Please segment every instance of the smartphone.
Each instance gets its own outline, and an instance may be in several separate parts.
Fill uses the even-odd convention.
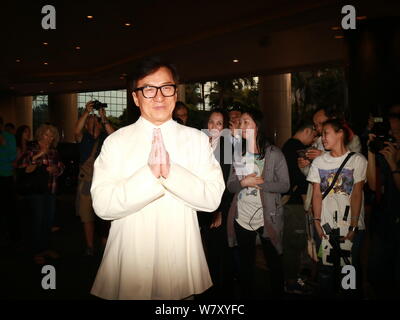
[[[302,159],[308,160],[306,156],[307,149],[301,149],[296,151],[298,155],[299,158],[304,158]]]

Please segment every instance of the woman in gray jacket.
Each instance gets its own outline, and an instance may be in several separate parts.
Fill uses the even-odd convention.
[[[246,141],[247,148],[240,158],[234,160],[227,185],[228,190],[235,194],[228,216],[228,242],[231,247],[238,246],[240,262],[239,271],[241,298],[248,299],[252,297],[252,286],[254,278],[256,247],[256,237],[259,235],[267,264],[270,271],[270,280],[273,297],[278,298],[283,292],[284,282],[283,278],[282,255],[283,209],[281,201],[281,194],[287,192],[290,187],[289,176],[285,158],[280,149],[268,143],[266,139],[262,113],[257,110],[247,110],[242,115],[240,121],[240,128],[242,132],[242,136]]]

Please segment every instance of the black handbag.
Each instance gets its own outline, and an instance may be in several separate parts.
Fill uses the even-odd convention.
[[[22,195],[43,194],[49,192],[49,174],[46,169],[46,166],[42,165],[38,165],[35,170],[30,173],[26,173],[25,168],[17,168],[17,177],[16,182],[17,192]]]

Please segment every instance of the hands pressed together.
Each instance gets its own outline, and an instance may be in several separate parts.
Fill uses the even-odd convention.
[[[149,155],[148,164],[154,176],[158,178],[162,177],[167,178],[169,174],[170,166],[170,162],[169,155],[165,147],[162,136],[160,128],[155,128],[153,132],[152,148]]]

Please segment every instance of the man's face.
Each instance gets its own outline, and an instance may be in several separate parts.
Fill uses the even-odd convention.
[[[318,135],[322,135],[322,131],[323,123],[328,120],[328,118],[325,113],[324,110],[321,110],[314,114],[313,118],[313,122],[315,127],[318,134]]]
[[[231,129],[232,135],[236,135],[235,134],[236,129],[239,129],[240,125],[240,121],[241,115],[242,115],[240,111],[230,111],[229,114],[229,128]]]
[[[140,108],[141,116],[147,120],[158,126],[171,119],[177,98],[177,93],[170,97],[164,97],[161,92],[161,90],[157,90],[157,95],[153,98],[145,98],[140,90],[132,93],[135,104]],[[138,88],[146,86],[157,86],[157,87],[169,84],[176,84],[171,73],[168,68],[162,67],[154,72],[139,80],[137,83]]]
[[[304,131],[304,139],[303,143],[306,145],[310,145],[314,142],[316,135],[316,131],[310,128],[306,128]]]
[[[175,114],[177,118],[181,119],[184,125],[186,125],[188,118],[188,110],[187,112],[186,108],[182,107],[177,110],[176,110]]]

